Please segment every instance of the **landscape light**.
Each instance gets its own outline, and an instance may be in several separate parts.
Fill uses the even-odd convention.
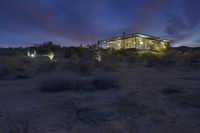
[[[31,54],[30,57],[34,58],[36,56],[33,54]]]
[[[54,56],[55,56],[53,52],[49,52],[48,56],[50,60],[53,60]]]
[[[27,54],[27,56],[30,56],[30,51],[28,51]]]
[[[27,54],[28,57],[34,58],[36,55],[36,51],[35,50],[32,52],[28,51]]]

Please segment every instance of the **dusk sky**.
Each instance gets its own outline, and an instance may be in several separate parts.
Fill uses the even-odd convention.
[[[188,46],[200,46],[200,0],[0,0],[0,46],[22,46],[34,43],[41,43],[45,41],[52,41],[64,45],[71,45],[83,43],[84,44],[96,42],[96,41],[120,35],[124,32],[128,34],[131,33],[142,33],[157,36],[163,39],[169,39],[174,40],[173,46],[187,45]]]

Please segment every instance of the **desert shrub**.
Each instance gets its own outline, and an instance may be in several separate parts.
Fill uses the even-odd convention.
[[[33,63],[32,59],[31,61],[30,58],[24,57],[21,58],[19,58],[19,62],[22,64],[29,65]]]
[[[85,49],[81,47],[68,47],[67,49],[66,47],[65,53],[65,57],[68,58],[75,56],[82,57],[83,57],[84,53],[85,53]]]
[[[116,71],[116,65],[115,67],[114,63],[105,63],[102,65],[102,69],[105,71]]]
[[[200,56],[198,56],[198,53],[194,52],[186,52],[182,54],[181,59],[182,63],[186,66],[191,67],[197,67],[199,63],[199,58]]]
[[[82,78],[78,77],[74,77],[72,78],[68,78],[68,81],[67,79],[65,83],[66,85],[66,90],[81,91],[90,91],[94,90],[94,88],[90,83],[89,85],[89,80],[91,79],[87,79],[87,77]]]
[[[83,61],[79,60],[75,61],[73,61],[69,62],[67,68],[68,66],[68,69],[74,72],[79,74],[86,75],[91,74],[92,71],[93,73],[93,66],[92,62],[84,60]]]
[[[129,63],[137,63],[139,57],[137,53],[132,53],[132,54],[126,57],[126,61]]]
[[[171,66],[175,65],[176,61],[175,56],[174,56],[170,54],[166,55],[164,55],[160,61],[160,64],[158,65],[165,66]]]
[[[108,59],[107,60],[103,60],[103,61],[99,63],[99,68],[103,69],[102,70],[107,72],[112,71],[116,71],[118,67],[118,65],[119,65],[117,61]]]
[[[125,56],[127,55],[127,50],[125,49],[122,49],[115,51],[115,54],[119,54]]]
[[[39,86],[41,91],[44,92],[55,92],[70,91],[77,91],[86,90],[84,91],[90,90],[92,89],[92,85],[91,87],[89,83],[89,78],[85,77],[80,77],[77,75],[73,73],[66,73],[66,75],[62,74],[59,71],[58,73],[54,73],[50,75],[49,76],[44,78],[40,81],[40,85]]]
[[[56,62],[46,61],[44,62],[35,64],[35,72],[36,74],[47,73],[54,71],[57,67],[57,66]]]
[[[4,118],[3,117],[3,121],[4,122],[0,123],[0,132],[3,133],[31,133],[30,121],[30,117],[25,116],[27,117],[21,115],[19,116],[12,116],[10,115],[8,116]]]
[[[180,93],[182,91],[175,89],[171,89],[169,88],[162,91],[164,92],[162,93],[167,94],[173,94]]]
[[[125,60],[123,59],[125,59],[123,55],[119,54],[115,54],[117,55],[111,55],[111,59],[114,61],[121,62]]]
[[[166,52],[162,57],[159,63],[159,65],[164,66],[177,66],[186,67],[190,66],[188,67],[196,66],[196,65],[198,62],[198,58],[196,58],[195,54],[191,52],[182,52],[173,50],[169,50],[171,51]]]
[[[122,49],[115,51],[114,50],[114,54],[119,54],[125,56],[131,55],[133,53],[137,51],[135,48],[131,48],[133,49]]]
[[[94,50],[92,49],[81,48],[83,49],[83,54],[80,56],[78,57],[81,57],[82,60],[93,61],[95,56]]]
[[[70,47],[66,49],[65,52],[65,57],[68,58],[72,57],[73,56],[77,56],[75,50],[75,48],[74,47]]]
[[[103,57],[101,62],[95,62],[95,66],[96,64],[95,68],[99,68],[104,71],[116,71],[119,65],[119,62],[121,62],[125,59],[124,58],[122,55],[118,54],[109,53],[109,51],[104,51],[103,53]]]
[[[200,59],[200,50],[193,52],[193,56],[198,59]]]
[[[55,78],[49,79],[43,82],[40,90],[43,92],[55,92],[72,91],[79,91],[83,90],[86,91],[91,90],[93,89],[91,85],[90,87],[87,81],[88,80],[85,80],[81,78],[73,77],[74,78],[67,77],[66,79],[66,77],[63,79],[53,79]],[[51,81],[54,80],[53,82]]]
[[[45,54],[51,51],[53,52],[60,51],[61,50],[61,46],[57,45],[50,41],[46,41],[48,42],[44,42],[43,44],[31,47],[27,48],[32,51],[35,50],[39,53],[45,53]]]
[[[119,81],[116,77],[109,75],[108,75],[104,74],[106,75],[101,75],[95,76],[93,80],[91,82],[92,86],[93,84],[95,88],[97,90],[106,90],[114,88],[119,88]]]
[[[41,85],[41,91],[46,92],[61,92],[66,90],[65,79],[62,77],[49,77],[41,81],[43,82]]]
[[[24,55],[24,52],[21,50],[14,48],[9,48],[5,50],[4,55],[7,56],[14,57]]]
[[[77,55],[79,56],[77,57],[83,57],[84,53],[85,53],[85,49],[81,47],[77,47],[75,50]]]
[[[103,75],[92,77],[81,77],[75,74],[76,73],[71,73],[69,72],[64,75],[63,73],[59,72],[55,73],[53,73],[40,79],[39,80],[39,85],[40,91],[45,92],[54,92],[73,91],[88,91],[103,90],[107,90],[113,88],[117,88],[119,87],[119,83],[118,79],[110,75]]]
[[[0,79],[12,80],[25,79],[30,78],[32,75],[31,67],[19,62],[18,61],[16,62],[8,61],[10,62],[7,62],[2,65],[0,65]]]
[[[116,51],[113,52],[109,50],[105,50],[103,51],[102,52],[102,60],[105,61],[105,60],[108,61],[118,61],[119,62],[124,60],[124,56],[120,54],[117,54]]]
[[[12,72],[11,68],[5,65],[0,65],[0,79],[3,79],[12,74]]]
[[[139,58],[140,63],[142,63],[146,66],[151,67],[155,66],[158,67],[165,67],[180,66],[178,65],[183,66],[187,64],[184,63],[183,65],[184,60],[187,60],[187,57],[184,57],[181,53],[171,50],[172,51],[167,51],[166,53],[166,51],[163,53],[158,54],[154,54],[149,52],[145,53],[141,56]]]
[[[147,52],[143,54],[139,57],[139,62],[144,64],[145,66],[150,67],[157,65],[159,62],[159,57],[158,56],[153,54],[149,52]]]
[[[11,59],[7,61],[6,61],[2,64],[0,66],[0,79],[18,79],[19,76],[19,80],[22,76],[24,78],[28,78],[28,69],[29,69],[28,65],[26,65],[23,63],[22,63],[16,59],[17,60],[13,60]]]

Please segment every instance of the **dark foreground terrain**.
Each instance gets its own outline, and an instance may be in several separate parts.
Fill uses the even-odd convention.
[[[19,56],[19,57],[1,57],[0,76],[0,133],[94,133],[187,133],[200,133],[200,67],[197,56],[194,58],[187,54],[180,58],[170,55],[161,59],[148,54],[137,58],[135,54],[130,55],[123,52],[114,55],[106,54],[102,62],[87,59],[74,56],[67,59],[63,58],[55,59],[51,61],[46,58],[41,57],[31,58]]]

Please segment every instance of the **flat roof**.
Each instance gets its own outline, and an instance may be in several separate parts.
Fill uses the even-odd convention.
[[[171,41],[166,39],[162,40],[160,38],[153,36],[145,34],[137,33],[132,33],[134,34],[129,34],[115,37],[108,39],[102,40],[99,42],[106,42],[119,40],[133,37],[137,36],[140,37],[147,38],[155,40],[163,41],[168,42],[173,42]]]
[[[160,41],[169,42],[174,42],[171,40],[164,39]]]

